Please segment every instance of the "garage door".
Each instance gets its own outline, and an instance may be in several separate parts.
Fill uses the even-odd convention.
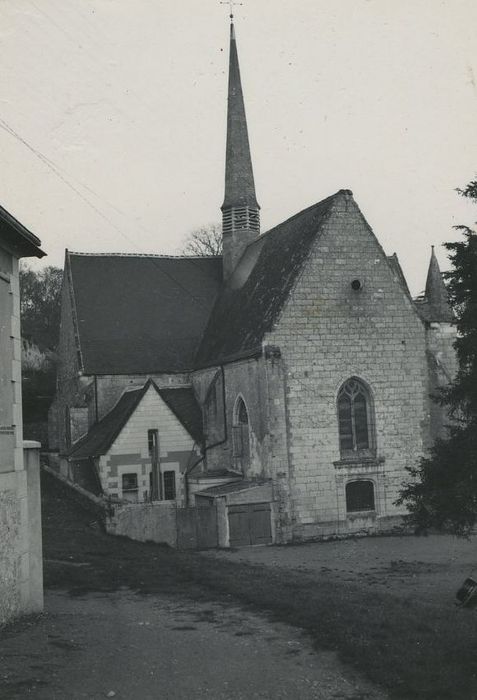
[[[239,546],[259,544],[269,544],[272,542],[271,529],[271,508],[270,503],[259,503],[257,504],[249,504],[229,506],[228,511],[230,540],[230,546]]]

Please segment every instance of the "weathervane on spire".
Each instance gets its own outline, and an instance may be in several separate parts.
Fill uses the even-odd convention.
[[[238,2],[235,0],[221,0],[219,4],[229,5],[230,17],[232,21],[234,17],[234,6],[237,5],[243,5],[243,3],[242,2]]]

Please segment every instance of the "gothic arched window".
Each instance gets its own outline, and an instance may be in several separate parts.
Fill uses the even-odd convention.
[[[370,394],[364,384],[359,379],[352,377],[343,384],[338,393],[337,403],[339,428],[340,451],[344,455],[373,449],[373,415]]]
[[[233,422],[233,433],[232,437],[233,447],[233,460],[235,469],[245,474],[250,462],[250,442],[249,421],[248,412],[243,398],[239,396],[236,401],[234,409]]]

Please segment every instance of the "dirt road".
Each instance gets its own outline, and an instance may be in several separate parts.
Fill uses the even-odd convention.
[[[271,622],[237,606],[211,602],[204,603],[154,595],[145,596],[123,590],[109,593],[91,593],[78,597],[59,592],[49,592],[47,596],[47,614],[37,622],[23,623],[3,636],[0,646],[0,697],[4,700],[66,700],[110,698],[125,700],[140,700],[205,698],[212,699],[287,698],[338,700],[376,699],[385,697],[337,661],[335,653],[314,651],[305,635],[294,627]]]

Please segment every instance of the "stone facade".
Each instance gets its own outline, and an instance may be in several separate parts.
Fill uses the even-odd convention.
[[[273,330],[265,337],[262,356],[195,373],[192,381],[203,406],[207,437],[207,469],[212,470],[226,466],[234,470],[233,437],[234,407],[239,397],[244,399],[249,418],[250,456],[246,478],[269,478],[273,482],[276,507],[276,540],[281,541],[386,529],[400,522],[403,511],[394,504],[408,467],[413,466],[432,442],[431,416],[435,406],[429,397],[434,385],[429,365],[429,352],[449,369],[447,382],[456,365],[452,344],[456,334],[452,324],[425,324],[419,316],[413,302],[349,193],[338,196],[323,231],[316,239],[308,259]],[[359,378],[369,390],[372,449],[344,457],[340,451],[337,397],[340,388],[351,377]],[[374,509],[347,513],[346,484],[359,480],[373,482]],[[353,280],[360,280],[359,290],[351,287]],[[439,415],[434,423],[442,425],[443,415]]]
[[[331,534],[379,527],[382,521],[402,513],[394,505],[400,485],[406,475],[405,468],[414,465],[422,453],[429,434],[429,385],[426,355],[426,331],[409,298],[390,266],[378,242],[350,196],[343,194],[337,201],[320,237],[315,241],[311,254],[274,330],[267,340],[280,348],[285,366],[293,531],[295,537]],[[370,453],[362,456],[358,452],[350,459],[341,458],[338,431],[337,394],[342,385],[349,377],[358,377],[368,387],[373,409],[374,446]],[[372,480],[375,491],[376,510],[368,515],[347,517],[345,495],[346,482],[360,478]],[[361,281],[361,288],[355,291],[351,285],[353,280]]]
[[[41,550],[41,524],[38,443],[26,443],[25,457],[22,428],[20,309],[18,259],[23,252],[14,245],[4,244],[3,233],[5,224],[2,217],[0,236],[0,556],[0,625],[20,614],[42,611],[43,603]]]

